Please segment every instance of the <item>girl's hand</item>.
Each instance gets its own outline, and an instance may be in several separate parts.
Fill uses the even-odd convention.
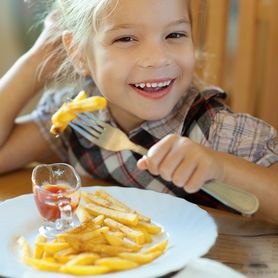
[[[223,180],[224,178],[224,168],[223,164],[218,153],[208,148],[198,144],[185,137],[172,134],[165,137],[160,141],[149,149],[148,154],[139,160],[137,164],[138,168],[142,170],[148,170],[151,174],[160,176],[167,181],[172,181],[177,187],[182,187],[189,193],[193,193],[199,190],[203,184],[212,179]]]

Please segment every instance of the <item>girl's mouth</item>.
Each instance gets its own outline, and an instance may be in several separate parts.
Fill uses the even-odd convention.
[[[138,93],[142,96],[152,99],[159,99],[165,96],[169,93],[172,86],[175,80],[176,79],[167,79],[169,80],[151,81],[143,82],[132,84],[129,85]]]

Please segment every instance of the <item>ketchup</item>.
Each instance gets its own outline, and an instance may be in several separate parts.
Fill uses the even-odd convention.
[[[39,211],[43,218],[49,221],[54,222],[60,218],[60,211],[58,205],[58,201],[62,201],[65,205],[69,204],[72,209],[72,214],[77,209],[79,202],[80,196],[78,191],[70,191],[71,187],[67,185],[54,185],[46,184],[48,185],[38,186],[34,185],[34,198]]]

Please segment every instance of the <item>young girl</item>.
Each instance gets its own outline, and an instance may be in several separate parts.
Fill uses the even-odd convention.
[[[204,204],[209,197],[199,190],[206,181],[214,179],[228,183],[255,194],[260,202],[259,216],[278,223],[278,148],[276,131],[270,126],[260,120],[245,114],[232,113],[219,99],[226,95],[218,90],[210,89],[200,92],[194,84],[194,72],[195,56],[191,28],[190,0],[142,0],[138,1],[122,0],[57,0],[54,4],[55,13],[47,18],[44,31],[32,49],[20,58],[7,74],[0,81],[0,169],[2,173],[18,168],[32,161],[51,162],[61,160],[71,163],[80,173],[107,180],[125,186],[134,186],[174,194]],[[69,128],[57,139],[49,133],[51,115],[60,107],[62,103],[75,96],[82,88],[92,95],[102,94],[108,101],[108,109],[96,112],[98,117],[122,129],[132,141],[149,149],[147,156],[142,157],[130,151],[114,152],[106,151],[93,144]],[[26,120],[14,123],[16,117],[28,99],[41,89],[54,71],[61,78],[65,76],[72,81],[77,75],[83,83],[69,82],[60,89],[47,90],[35,111]],[[62,39],[67,55],[59,48]],[[78,84],[77,89],[72,87],[72,83]],[[45,60],[44,67],[37,68]],[[56,26],[61,27],[62,33]]]

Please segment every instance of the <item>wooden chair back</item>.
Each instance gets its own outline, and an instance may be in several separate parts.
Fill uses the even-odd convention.
[[[200,51],[204,53],[205,59],[199,61],[197,71],[202,80],[211,85],[219,86],[229,93],[229,103],[234,111],[241,112],[246,112],[262,119],[273,125],[278,131],[278,18],[277,14],[278,8],[278,0],[192,0],[192,11],[194,35],[194,40]]]

